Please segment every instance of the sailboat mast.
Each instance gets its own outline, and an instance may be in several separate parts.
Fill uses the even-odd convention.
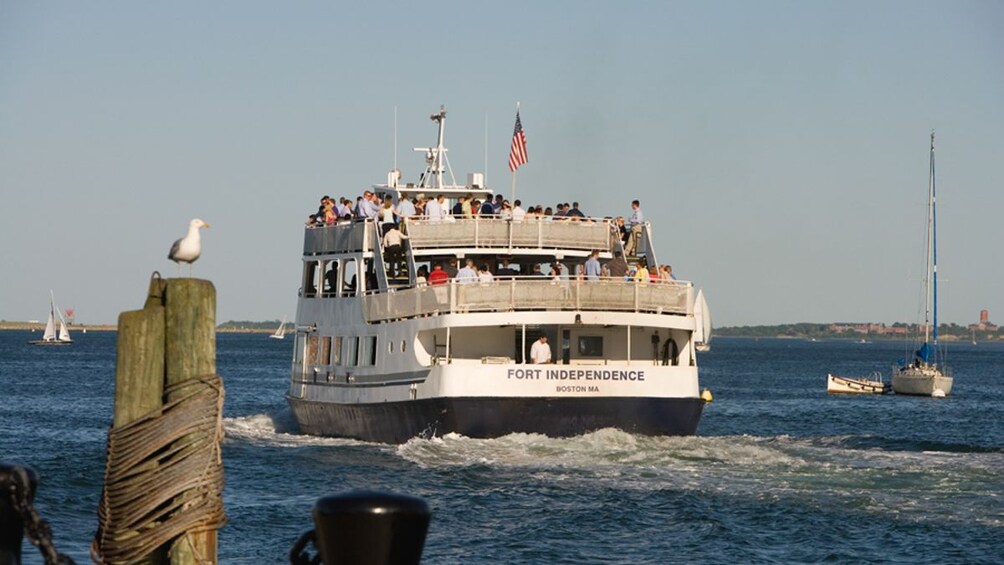
[[[933,308],[933,338],[934,352],[935,360],[937,356],[938,328],[937,303],[937,258],[936,235],[936,201],[935,178],[934,132],[932,129],[931,138],[930,163],[930,197],[929,201],[930,211],[930,242],[932,269],[932,290],[933,294],[932,298]]]

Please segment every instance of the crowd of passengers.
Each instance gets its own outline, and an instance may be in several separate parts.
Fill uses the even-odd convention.
[[[532,264],[531,271],[521,278],[548,280],[555,283],[566,283],[574,279],[578,281],[591,282],[600,281],[602,277],[632,281],[640,284],[659,283],[673,283],[677,280],[670,265],[649,266],[644,258],[638,260],[637,265],[631,268],[619,251],[614,252],[614,258],[604,264],[599,263],[599,251],[594,250],[583,264],[574,265],[574,275],[569,266],[559,261],[551,263],[546,274],[541,268],[541,263]],[[493,272],[488,263],[478,263],[473,259],[463,259],[464,266],[458,269],[452,261],[435,263],[431,274],[425,265],[418,267],[416,279],[416,286],[448,284],[451,279],[457,284],[493,283],[497,280],[506,280],[519,277],[521,273],[517,268],[513,268],[508,259],[503,259]]]
[[[482,201],[469,194],[457,198],[457,202],[450,208],[443,193],[431,199],[422,194],[412,198],[401,198],[396,207],[390,196],[385,196],[382,201],[376,193],[367,191],[357,198],[354,207],[351,200],[343,197],[337,200],[327,195],[322,197],[318,211],[307,218],[306,227],[318,227],[331,226],[341,222],[370,219],[381,222],[383,235],[400,224],[401,220],[412,218],[433,221],[448,221],[448,219],[486,217],[517,221],[536,219],[577,221],[588,217],[579,209],[579,202],[556,204],[554,208],[537,205],[523,209],[521,200],[516,199],[512,205],[501,195]],[[605,217],[621,239],[627,256],[634,256],[641,233],[644,217],[638,200],[632,200],[630,216]]]

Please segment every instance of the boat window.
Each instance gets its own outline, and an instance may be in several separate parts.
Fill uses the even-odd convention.
[[[315,297],[317,294],[317,284],[318,262],[314,261],[309,261],[304,263],[303,294],[304,297]]]
[[[578,355],[582,357],[603,357],[603,340],[602,336],[578,336]]]
[[[360,342],[359,365],[364,366],[371,366],[375,365],[376,357],[376,336],[364,336]]]
[[[388,348],[388,353],[393,353],[394,351],[394,343],[392,340],[388,340],[387,344]]]
[[[400,352],[404,353],[406,350],[406,341],[404,340],[401,341]]]
[[[304,356],[304,348],[306,339],[306,335],[303,333],[297,333],[295,337],[293,365],[298,365],[302,364]]]
[[[344,365],[348,367],[354,367],[357,365],[358,353],[357,349],[358,347],[358,337],[348,337],[343,340],[343,344],[342,357],[344,361]]]
[[[357,288],[357,263],[355,259],[349,259],[344,261],[342,271],[342,286],[340,296],[354,296]]]
[[[319,364],[324,365],[330,365],[331,357],[331,337],[326,336],[321,339],[321,351]]]
[[[333,339],[332,348],[333,359],[331,365],[341,365],[342,355],[342,336],[337,336],[332,338]]]

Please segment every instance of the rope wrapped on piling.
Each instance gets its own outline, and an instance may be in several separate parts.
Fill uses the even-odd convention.
[[[222,503],[223,473],[220,445],[223,436],[222,411],[224,392],[220,376],[213,374],[184,381],[165,390],[165,397],[176,399],[128,424],[109,429],[104,485],[98,511],[99,527],[91,546],[91,557],[97,564],[135,563],[185,533],[219,529],[226,521]]]

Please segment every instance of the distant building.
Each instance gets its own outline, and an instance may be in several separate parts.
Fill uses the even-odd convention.
[[[968,329],[975,331],[998,331],[998,326],[990,322],[989,319],[988,310],[984,309],[980,311],[979,322],[978,324],[971,324]]]

